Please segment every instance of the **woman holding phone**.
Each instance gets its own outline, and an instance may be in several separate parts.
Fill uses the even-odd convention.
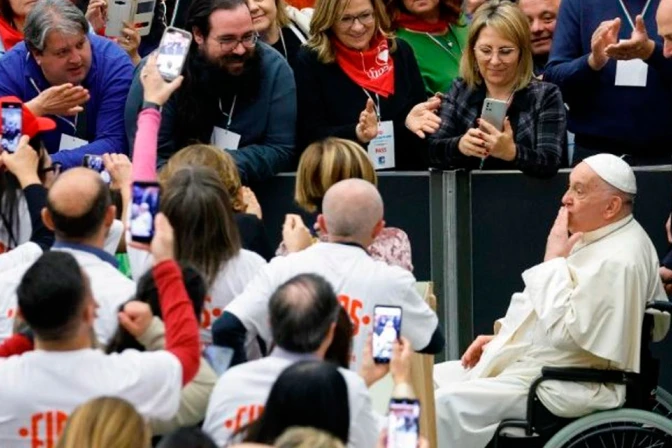
[[[407,127],[423,137],[428,133],[430,165],[442,168],[497,169],[519,170],[534,177],[550,177],[556,173],[561,164],[565,148],[566,114],[561,94],[557,86],[534,79],[529,24],[524,14],[516,5],[508,1],[484,3],[474,14],[460,68],[461,78],[457,79],[441,103],[440,118],[431,113],[409,114]],[[485,102],[489,117],[502,115],[488,122],[481,117]],[[495,113],[498,105],[502,106],[501,113]],[[438,131],[434,126],[439,121]]]

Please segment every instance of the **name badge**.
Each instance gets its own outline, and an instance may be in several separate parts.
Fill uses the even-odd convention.
[[[384,121],[379,123],[378,128],[378,136],[369,142],[367,150],[369,156],[376,170],[395,168],[395,151],[394,130],[393,121]]]
[[[61,134],[60,142],[59,147],[59,151],[73,150],[89,144],[89,142],[85,140],[69,135],[65,134]]]
[[[629,61],[618,60],[616,68],[615,85],[618,86],[645,87],[647,86],[648,64],[640,59],[627,60]]]
[[[220,149],[225,150],[237,150],[239,146],[241,135],[231,131],[218,127],[214,127],[212,136],[211,137],[211,143]]]

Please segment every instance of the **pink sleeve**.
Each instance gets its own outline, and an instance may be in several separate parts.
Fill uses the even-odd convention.
[[[156,181],[157,177],[157,157],[158,133],[161,121],[161,116],[160,112],[154,109],[143,109],[138,116],[138,124],[134,146],[132,159],[133,169],[133,181]]]

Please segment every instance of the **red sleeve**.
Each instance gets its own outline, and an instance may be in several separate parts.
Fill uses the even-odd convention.
[[[198,324],[193,310],[193,306],[189,298],[184,285],[181,271],[178,264],[171,259],[157,264],[153,269],[153,275],[159,294],[159,298],[165,326],[166,350],[172,353],[178,358],[183,370],[183,385],[187,384],[194,378],[198,371],[200,363],[200,340]]]
[[[0,346],[0,357],[9,357],[15,355],[19,355],[25,352],[33,350],[33,341],[29,338],[22,334],[18,333],[13,335],[4,341]]]

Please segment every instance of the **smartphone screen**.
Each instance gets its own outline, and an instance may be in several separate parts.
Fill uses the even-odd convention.
[[[159,47],[159,54],[157,60],[158,69],[164,79],[168,81],[172,81],[180,75],[190,47],[191,41],[191,33],[175,28],[167,28],[161,40]]]
[[[418,400],[406,399],[391,399],[389,408],[388,421],[387,448],[416,448],[418,443],[419,431],[420,404]]]
[[[134,182],[132,189],[132,202],[131,207],[130,230],[132,240],[140,242],[150,242],[154,235],[154,219],[159,210],[159,204],[160,188],[158,184],[153,182]]]
[[[229,367],[231,363],[233,355],[233,349],[227,347],[223,347],[212,345],[208,345],[203,352],[203,355],[217,375],[220,376],[224,374]]]
[[[111,180],[109,173],[105,169],[103,158],[101,156],[88,154],[83,156],[82,166],[93,170],[99,173],[104,182],[109,184]]]
[[[401,328],[402,312],[401,307],[395,306],[386,306],[376,305],[374,309],[373,354],[374,361],[377,363],[389,363],[392,352],[393,344],[399,337]]]
[[[3,103],[2,108],[2,128],[0,144],[1,144],[3,150],[13,153],[17,150],[22,133],[22,105],[19,103]]]

